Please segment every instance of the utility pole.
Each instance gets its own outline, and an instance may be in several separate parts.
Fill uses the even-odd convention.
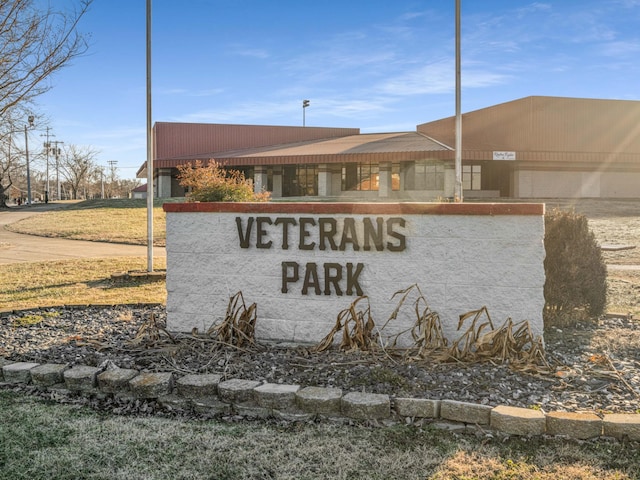
[[[62,141],[52,141],[51,144],[53,144],[53,152],[56,163],[56,173],[57,195],[56,200],[59,201],[61,200],[61,192],[59,172],[59,157],[61,153],[61,149],[57,145],[65,143]]]
[[[109,195],[111,198],[113,191],[113,184],[115,177],[116,166],[118,162],[115,160],[109,160],[107,162],[109,166],[109,172],[110,178],[109,176],[110,188],[110,195]],[[103,199],[104,197],[104,191],[103,193]],[[104,180],[103,183],[104,185]]]
[[[51,127],[47,126],[46,129],[46,133],[39,136],[43,137],[47,137],[44,145],[46,156],[46,180],[45,199],[45,203],[48,203],[49,199],[50,186],[49,171],[49,156],[51,148],[51,144],[48,137],[54,137],[56,136],[50,133]]]
[[[100,170],[101,178],[101,199],[103,199],[105,198],[104,179],[104,167],[100,167],[99,170]]]

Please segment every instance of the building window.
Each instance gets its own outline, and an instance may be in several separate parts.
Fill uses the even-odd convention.
[[[224,166],[223,168],[227,171],[238,171],[240,172],[244,175],[245,179],[251,179],[251,181],[254,177],[254,167],[252,166]]]
[[[393,163],[392,166],[392,191],[399,191],[400,189],[400,164],[396,163]]]
[[[318,188],[318,169],[316,164],[301,164],[299,165],[287,165],[283,166],[283,197],[300,196],[317,196]]]
[[[342,191],[377,191],[379,188],[379,167],[377,163],[349,163],[342,166]]]
[[[462,170],[462,184],[463,190],[481,190],[481,165],[463,165]]]
[[[413,169],[409,169],[408,172],[413,171],[413,184],[407,181],[407,189],[414,190],[418,190],[439,191],[444,190],[444,174],[445,170],[443,164],[430,161],[418,161],[413,164]]]

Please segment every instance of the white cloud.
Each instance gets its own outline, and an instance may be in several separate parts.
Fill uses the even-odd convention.
[[[153,95],[170,96],[178,96],[201,97],[216,96],[225,91],[221,88],[206,89],[202,90],[190,90],[186,88],[164,88],[153,88]]]
[[[323,116],[334,116],[348,118],[363,118],[372,115],[379,115],[389,110],[388,105],[390,103],[389,99],[372,96],[371,98],[335,99],[320,99],[317,103],[319,107],[319,114]]]
[[[389,80],[380,85],[380,91],[387,94],[400,96],[449,93],[455,89],[455,69],[454,62],[450,60],[442,60],[435,63],[406,73]],[[461,76],[463,86],[467,88],[475,88],[491,86],[506,83],[512,76],[486,70],[480,70],[479,68],[465,69],[463,64]]]
[[[603,55],[611,57],[625,57],[629,55],[634,55],[640,52],[640,41],[636,40],[631,40],[629,41],[618,41],[605,43],[601,45],[599,50]]]
[[[224,90],[223,88],[215,88],[213,89],[209,89],[196,91],[189,93],[190,96],[199,97],[217,96],[218,95],[225,91]]]
[[[640,0],[619,0],[615,2],[614,2],[626,8],[632,8],[640,6]]]
[[[154,94],[163,95],[183,95],[187,93],[187,90],[183,88],[166,88],[160,87],[162,88],[154,88],[153,91]]]
[[[130,128],[124,128],[108,130],[95,130],[91,132],[86,132],[84,135],[85,138],[102,139],[122,139],[123,141],[134,138],[145,137],[147,131],[143,128],[139,128],[134,127]]]
[[[294,111],[298,107],[289,102],[244,102],[246,103],[235,104],[229,108],[224,107],[217,109],[205,109],[174,117],[171,121],[204,123],[208,122],[215,123],[241,123],[254,122],[271,119]]]
[[[229,53],[235,56],[241,56],[254,58],[261,59],[266,59],[271,57],[270,53],[264,49],[250,48],[237,45],[230,47]]]
[[[302,114],[301,103],[297,101],[279,101],[247,102],[240,104],[234,104],[233,108],[223,107],[216,109],[206,109],[175,117],[170,121],[185,122],[237,123],[280,124],[297,125],[301,119]],[[311,97],[311,104],[306,111],[308,119],[314,124],[319,125],[318,121],[312,119],[321,119],[325,123],[327,117],[334,117],[357,120],[371,116],[376,116],[389,110],[390,98],[380,97],[362,98],[368,94],[364,92],[357,92],[353,98],[349,98],[349,94],[341,92],[341,98],[316,96]]]
[[[548,12],[552,10],[552,6],[549,3],[535,2],[525,6],[515,9],[515,16],[518,18],[522,18],[528,15],[534,14],[540,12]]]

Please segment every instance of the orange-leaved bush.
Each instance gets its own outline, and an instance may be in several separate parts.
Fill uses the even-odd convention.
[[[254,192],[253,181],[245,178],[244,174],[237,170],[227,170],[215,161],[211,161],[205,166],[200,160],[196,160],[194,164],[188,164],[177,167],[179,172],[178,177],[180,184],[188,191],[187,196],[191,201],[208,202],[265,202],[270,200],[270,192]]]

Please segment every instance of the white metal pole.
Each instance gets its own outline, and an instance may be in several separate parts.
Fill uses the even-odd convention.
[[[50,189],[49,166],[49,158],[51,146],[50,140],[49,142],[50,137],[55,137],[55,135],[49,133],[52,127],[46,126],[46,133],[39,136],[46,137],[46,141],[44,145],[46,156],[46,176],[45,199],[47,203],[50,196]]]
[[[59,172],[59,159],[60,151],[58,147],[56,146],[55,156],[56,164],[56,177],[57,191],[57,195],[56,200],[59,201],[61,200],[61,190]]]
[[[27,204],[32,205],[31,183],[30,174],[29,153],[28,148],[28,133],[27,126],[26,123],[24,127],[25,141],[25,155],[26,159],[27,181]]]
[[[154,196],[153,179],[154,175],[153,168],[153,152],[152,129],[151,72],[151,36],[152,0],[146,0],[146,89],[147,111],[147,122],[146,126],[147,134],[147,245],[147,268],[148,272],[153,272],[153,216]]]
[[[49,173],[49,147],[47,147],[46,150],[46,186],[45,199],[47,203],[49,199],[50,186]]]
[[[461,0],[456,0],[455,23],[456,36],[455,47],[456,52],[455,57],[456,82],[455,89],[455,102],[456,104],[455,123],[455,181],[454,202],[463,202],[462,173],[462,129],[461,106],[461,43],[460,38],[461,34],[460,23],[460,9]]]

